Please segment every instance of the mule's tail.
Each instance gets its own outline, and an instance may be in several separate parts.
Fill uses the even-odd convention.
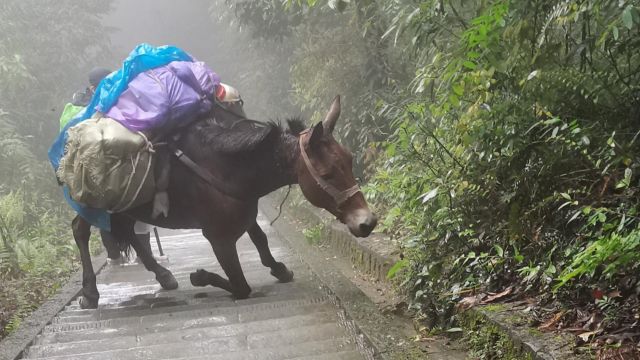
[[[117,236],[110,232],[104,230],[100,230],[101,239],[103,244],[107,251],[108,258],[112,259],[116,259],[120,258],[122,252],[125,257],[129,257],[132,247],[131,242],[127,236]]]

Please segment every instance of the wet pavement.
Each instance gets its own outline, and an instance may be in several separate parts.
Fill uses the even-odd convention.
[[[364,359],[368,351],[359,346],[353,328],[345,318],[345,313],[325,291],[315,275],[279,239],[264,217],[260,214],[259,223],[269,238],[270,247],[276,260],[284,262],[296,275],[292,283],[279,283],[260,262],[257,251],[246,234],[238,242],[238,250],[245,275],[253,291],[249,299],[235,301],[226,291],[211,287],[201,288],[190,285],[189,274],[199,268],[224,275],[214,256],[208,241],[197,231],[159,231],[165,256],[159,259],[161,263],[172,271],[179,283],[179,289],[170,291],[162,290],[151,272],[146,271],[141,264],[107,265],[98,276],[98,286],[101,296],[98,309],[90,310],[80,309],[75,300],[56,316],[24,353],[24,358],[69,359],[223,359],[227,360],[264,359]],[[154,254],[158,255],[156,245],[152,239]]]

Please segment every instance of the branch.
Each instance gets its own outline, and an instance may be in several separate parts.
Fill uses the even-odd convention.
[[[620,71],[616,61],[610,49],[608,47],[607,51],[607,55],[608,54],[614,69],[619,78],[619,79],[627,88],[627,89],[631,90],[631,86],[626,80],[625,82],[625,77],[623,77]]]
[[[436,141],[437,143],[447,154],[461,169],[465,168],[453,154],[445,147],[435,135],[434,133],[429,130],[420,125],[419,125],[421,129]],[[411,115],[412,117],[413,119],[413,115]]]
[[[452,1],[449,1],[449,6],[454,14],[456,18],[463,28],[465,31],[468,27],[468,26],[461,16],[459,14],[455,7],[453,6]]]

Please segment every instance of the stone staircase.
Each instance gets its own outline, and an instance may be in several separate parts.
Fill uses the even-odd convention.
[[[96,359],[208,359],[240,360],[313,359],[364,359],[366,353],[358,343],[353,326],[346,318],[343,310],[337,307],[310,270],[285,247],[261,216],[260,223],[269,238],[272,251],[277,260],[282,261],[296,274],[294,282],[286,284],[279,283],[260,262],[257,251],[248,238],[244,237],[238,243],[238,249],[245,274],[253,292],[249,299],[235,300],[225,291],[211,287],[197,289],[189,283],[189,273],[199,268],[223,274],[206,239],[198,232],[161,231],[162,244],[167,257],[160,261],[173,272],[180,285],[177,290],[165,291],[155,282],[153,274],[145,270],[141,264],[108,265],[98,276],[98,288],[101,294],[99,309],[83,310],[74,301],[55,317],[37,337],[22,356],[27,359],[91,360]]]

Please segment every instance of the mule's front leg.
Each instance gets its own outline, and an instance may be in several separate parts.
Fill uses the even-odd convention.
[[[82,284],[82,295],[79,300],[79,305],[84,309],[97,308],[100,295],[97,289],[96,280],[96,276],[92,266],[91,258],[89,249],[90,229],[91,225],[81,217],[78,215],[72,220],[72,230],[74,238],[79,250],[83,269]]]
[[[173,290],[178,288],[178,283],[171,271],[157,263],[148,247],[141,243],[139,239],[134,236],[134,240],[132,241],[132,245],[138,256],[147,270],[155,273],[156,279],[163,289],[168,290]]]
[[[252,241],[258,250],[262,264],[267,267],[271,268],[271,274],[281,282],[288,282],[293,281],[294,273],[287,268],[286,265],[281,262],[277,262],[274,258],[269,248],[267,236],[256,222],[255,222],[247,231]]]
[[[240,263],[236,247],[237,238],[221,237],[217,237],[207,230],[203,230],[204,236],[208,239],[212,246],[215,255],[218,261],[228,278],[231,293],[238,299],[244,299],[249,297],[251,290],[247,282],[242,269]]]

